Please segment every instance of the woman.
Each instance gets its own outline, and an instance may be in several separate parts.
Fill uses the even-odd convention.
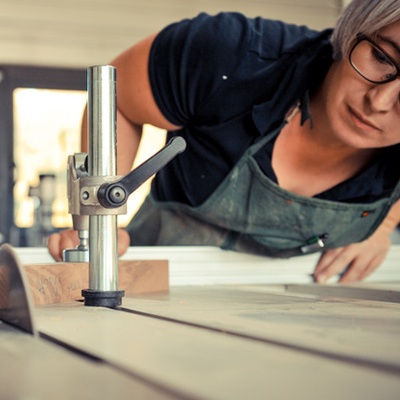
[[[130,170],[140,139],[141,125],[148,123],[169,130],[168,136],[182,135],[187,142],[187,150],[176,158],[155,177],[151,194],[127,228],[133,245],[214,245],[222,248],[280,257],[323,251],[314,273],[316,281],[321,282],[347,268],[340,281],[351,282],[365,278],[382,262],[390,245],[390,234],[400,221],[400,193],[398,161],[400,137],[400,0],[354,0],[342,15],[334,31],[317,32],[310,29],[259,18],[251,19],[235,13],[223,13],[213,17],[203,14],[170,26],[127,50],[112,63],[118,69],[118,151],[119,173]],[[49,251],[57,260],[61,250],[76,241],[69,231],[49,238]],[[120,233],[121,253],[127,245],[127,236]]]

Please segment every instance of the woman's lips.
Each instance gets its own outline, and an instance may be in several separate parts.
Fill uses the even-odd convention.
[[[360,127],[361,129],[376,130],[380,130],[380,128],[367,118],[350,107],[349,108],[351,117],[356,126]]]

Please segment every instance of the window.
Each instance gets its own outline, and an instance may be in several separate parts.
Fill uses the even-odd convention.
[[[80,126],[83,109],[86,102],[86,70],[17,66],[0,66],[0,157],[0,184],[2,188],[0,192],[0,241],[10,243],[16,246],[35,246],[44,244],[49,231],[70,225],[67,207],[66,188],[66,173],[67,157],[80,149]],[[50,201],[53,206],[49,209],[46,203]]]
[[[55,230],[72,226],[72,221],[68,209],[66,186],[67,156],[80,151],[80,129],[83,110],[87,100],[86,87],[86,70],[65,69],[0,65],[0,187],[0,242],[8,242],[15,246],[45,246],[49,234]],[[146,125],[143,134],[135,166],[146,160],[165,144],[165,131]],[[150,179],[128,199],[128,215],[119,215],[118,222],[120,226],[126,225],[137,210],[150,189]]]

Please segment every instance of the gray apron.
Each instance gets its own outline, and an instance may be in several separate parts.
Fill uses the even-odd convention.
[[[253,157],[257,151],[280,132],[281,128],[263,137],[246,151],[237,164],[207,200],[199,206],[194,207],[175,202],[157,202],[150,194],[127,227],[131,237],[131,243],[136,246],[161,245],[209,245],[244,252],[276,257],[290,257],[342,246],[363,240],[372,234],[386,216],[391,206],[400,197],[400,181],[390,197],[366,204],[350,204],[296,195],[283,189],[266,177]]]

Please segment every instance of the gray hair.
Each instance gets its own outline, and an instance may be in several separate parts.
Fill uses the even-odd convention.
[[[333,47],[333,55],[334,59],[338,60],[346,57],[349,52],[357,34],[361,32],[366,35],[373,37],[379,30],[391,24],[400,20],[400,0],[353,0],[347,7],[339,18],[333,33],[331,40]]]

